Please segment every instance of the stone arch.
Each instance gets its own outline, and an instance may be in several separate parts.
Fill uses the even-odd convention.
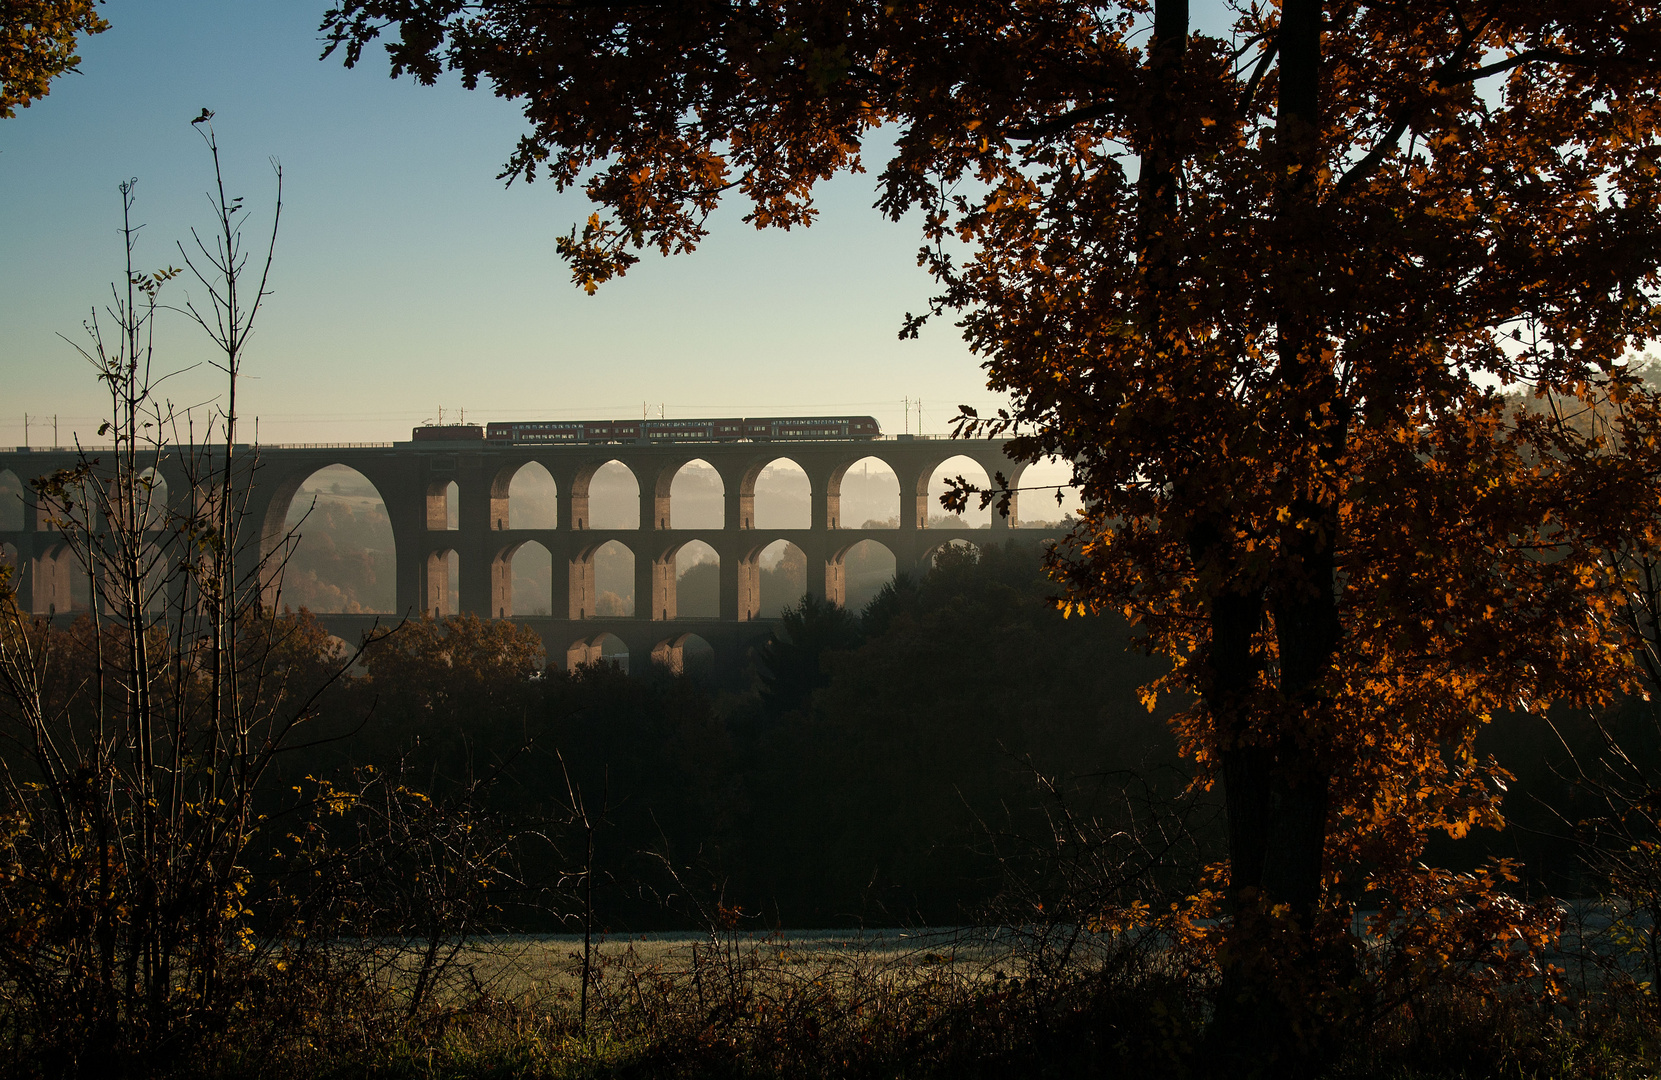
[[[942,552],[948,548],[969,550],[978,554],[982,546],[965,537],[959,536],[944,540],[931,546],[924,552],[919,569],[924,572],[932,568],[937,562]]]
[[[993,508],[980,509],[978,499],[971,499],[969,507],[963,514],[948,514],[940,504],[940,495],[946,491],[950,479],[961,475],[972,484],[982,488],[990,487],[991,479],[986,468],[972,457],[957,455],[940,462],[931,472],[928,483],[928,528],[989,528]]]
[[[792,458],[780,456],[754,464],[746,471],[740,493],[742,520],[739,527],[749,529],[809,529],[812,524],[812,486],[806,470]]]
[[[151,467],[143,470],[139,475],[140,483],[136,486],[135,497],[137,516],[146,531],[163,528],[168,520],[169,504],[169,486],[165,477],[158,469]]]
[[[520,616],[545,616],[553,614],[552,607],[553,559],[549,549],[538,541],[532,540],[516,545],[508,551],[506,559],[509,571],[507,596],[497,606],[497,617]]]
[[[778,618],[783,608],[797,604],[808,589],[808,566],[806,556],[802,549],[789,540],[779,539],[755,549],[754,561],[756,580],[752,618]]]
[[[558,528],[558,485],[548,468],[540,462],[531,460],[504,467],[493,481],[491,491],[491,528],[496,530],[515,529],[553,530]]]
[[[597,529],[637,530],[640,525],[640,483],[634,471],[620,459],[611,460],[578,470],[572,486],[572,506],[570,527],[574,530]]]
[[[0,532],[11,532],[25,530],[26,516],[25,490],[17,475],[8,469],[0,469]]]
[[[827,526],[832,529],[899,528],[902,516],[901,487],[897,472],[887,461],[875,455],[869,455],[839,467],[831,473],[827,489]]]
[[[123,488],[123,481],[117,476],[102,475],[95,482],[102,487],[102,495],[87,497],[73,496],[73,501],[81,505],[70,515],[93,526],[96,531],[103,531],[104,523],[135,522],[143,532],[160,528],[167,520],[169,483],[158,468],[150,466],[138,470],[130,493]],[[133,501],[130,511],[127,505],[129,495]]]
[[[637,607],[634,584],[636,553],[629,547],[615,539],[580,550],[572,560],[570,574],[570,619],[633,617]]]
[[[658,479],[654,513],[658,529],[723,529],[725,518],[725,486],[719,472],[707,460],[695,458],[676,466],[664,469]]]
[[[455,531],[459,529],[459,486],[453,478],[436,477],[428,483],[426,495],[426,523],[429,531]]]
[[[663,640],[654,647],[651,654],[652,661],[666,668],[674,675],[713,671],[715,656],[714,648],[700,636],[688,633]]]
[[[396,609],[396,543],[387,507],[378,487],[364,474],[348,466],[336,463],[324,465],[297,479],[292,478],[274,498],[268,520],[280,523],[278,528],[264,530],[268,543],[261,552],[272,557],[267,572],[281,577],[268,584],[267,601],[273,606],[305,607],[317,613],[390,613]],[[285,535],[294,539],[286,554],[279,549]]]
[[[721,609],[720,598],[720,556],[714,547],[702,541],[695,540],[678,546],[673,553],[674,579],[674,598],[673,613],[680,618],[719,618]]]
[[[1014,513],[1015,507],[1012,499],[1010,527],[1043,528],[1067,527],[1068,519],[1078,519],[1082,510],[1082,492],[1073,483],[1073,462],[1052,457],[1024,466],[1019,474],[1023,503],[1019,517]],[[1058,502],[1055,496],[1059,492],[1062,499]]]
[[[866,539],[836,552],[831,561],[833,573],[827,576],[837,581],[841,595],[827,598],[855,612],[861,611],[888,583],[893,581],[898,571],[898,561],[892,549],[878,540]]]
[[[90,580],[67,542],[57,542],[31,558],[20,552],[16,555],[18,575],[13,584],[27,589],[19,598],[20,607],[26,607],[31,614],[46,615],[88,610],[91,602]]]
[[[359,647],[336,634],[328,633],[323,650],[323,657],[330,664],[336,666],[351,663],[345,670],[346,675],[360,679],[368,674],[369,649],[360,651]]]
[[[567,671],[585,665],[612,664],[626,673],[629,669],[630,654],[626,644],[614,634],[602,632],[589,638],[579,639],[567,648],[566,663]]]

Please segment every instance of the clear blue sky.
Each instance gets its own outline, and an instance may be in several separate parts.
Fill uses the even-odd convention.
[[[895,337],[905,311],[921,309],[931,282],[915,265],[916,229],[886,222],[874,211],[871,175],[840,178],[822,191],[820,223],[805,232],[758,232],[742,224],[738,205],[723,211],[700,252],[666,260],[653,256],[590,298],[571,285],[553,242],[589,212],[580,193],[557,194],[550,184],[505,186],[495,177],[524,124],[514,107],[485,93],[391,81],[378,49],[355,71],[318,59],[320,0],[113,0],[103,8],[113,28],[83,44],[81,72],[56,81],[49,96],[0,126],[0,445],[22,444],[24,413],[33,416],[31,442],[47,443],[55,413],[64,439],[95,430],[102,401],[87,367],[58,333],[80,340],[82,322],[120,274],[118,182],[137,177],[141,268],[180,264],[173,243],[207,221],[208,157],[189,122],[204,106],[213,109],[232,187],[263,215],[273,188],[269,157],[285,167],[285,207],[274,284],[251,351],[243,416],[259,415],[262,442],[406,439],[411,426],[445,409],[484,419],[639,415],[642,401],[665,404],[668,416],[868,413],[898,432],[902,397],[923,398],[927,428],[938,432],[958,404],[995,405],[976,360],[946,322],[905,343]],[[166,362],[183,368],[208,356],[199,333],[172,317],[157,337]],[[218,388],[201,368],[171,384],[180,405],[211,398]]]

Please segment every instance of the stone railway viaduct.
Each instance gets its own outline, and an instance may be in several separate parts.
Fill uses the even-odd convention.
[[[894,554],[898,573],[925,570],[937,549],[955,539],[1002,542],[1016,536],[1038,542],[1060,534],[1021,529],[1013,500],[1009,519],[993,514],[991,535],[929,529],[929,481],[939,464],[961,455],[1016,484],[1024,466],[1005,457],[1001,441],[900,437],[817,441],[628,443],[560,445],[472,441],[266,446],[257,451],[257,475],[246,502],[262,557],[284,544],[286,518],[303,482],[325,466],[348,465],[372,482],[385,502],[395,542],[396,610],[395,615],[319,614],[325,628],[351,642],[377,622],[384,626],[403,615],[472,613],[485,618],[513,618],[537,629],[553,662],[580,663],[600,658],[603,637],[614,634],[633,656],[680,666],[682,645],[694,634],[713,647],[718,670],[740,667],[749,646],[777,624],[759,613],[760,554],[777,540],[790,541],[807,557],[807,592],[840,605],[845,600],[844,557],[859,541],[874,540]],[[68,619],[72,564],[61,537],[47,526],[39,509],[26,507],[22,529],[0,532],[18,566],[19,604],[29,611]],[[840,484],[850,466],[872,457],[892,467],[901,489],[898,529],[845,528],[840,517]],[[785,459],[802,467],[811,485],[811,521],[806,529],[759,528],[755,524],[755,480],[766,467]],[[719,555],[720,611],[718,619],[676,617],[676,553],[693,540],[707,544]],[[670,486],[682,467],[699,459],[715,469],[725,489],[722,528],[677,528],[671,513]],[[591,529],[588,508],[590,482],[598,468],[615,460],[630,469],[640,488],[640,518],[635,529]],[[594,552],[609,541],[618,541],[634,554],[635,618],[598,617],[595,612]],[[516,615],[512,606],[512,558],[519,548],[535,540],[553,556],[552,615]],[[556,483],[556,528],[516,528],[510,512],[508,489],[516,472],[535,461],[545,467]],[[23,482],[75,464],[74,450],[0,450],[0,470],[9,470]],[[180,460],[165,453],[158,466],[172,504],[181,508],[192,493]],[[450,553],[458,557],[458,596],[449,595]],[[449,528],[451,490],[457,492],[456,528]],[[268,602],[277,598],[274,582],[266,584]],[[247,571],[257,566],[249,543]]]

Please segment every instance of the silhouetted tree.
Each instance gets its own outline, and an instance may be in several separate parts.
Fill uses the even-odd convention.
[[[797,605],[782,611],[782,626],[758,650],[763,701],[774,712],[785,712],[803,707],[812,691],[827,682],[822,664],[825,652],[853,648],[859,641],[859,624],[855,617],[845,609],[807,593]]]
[[[30,503],[48,523],[90,588],[89,610],[67,633],[22,610],[0,577],[0,814],[8,823],[0,851],[0,1011],[15,1066],[59,1076],[169,1072],[207,1031],[221,1031],[246,1004],[252,973],[266,960],[253,933],[249,891],[262,806],[278,758],[318,716],[321,690],[351,662],[312,621],[263,610],[257,583],[280,568],[280,556],[258,553],[251,577],[242,498],[253,467],[235,423],[245,343],[266,298],[281,202],[281,170],[269,241],[249,265],[243,201],[227,194],[209,111],[195,119],[212,161],[214,226],[179,251],[202,290],[182,309],[208,333],[226,381],[224,398],[189,430],[158,390],[170,369],[152,334],[162,289],[179,270],[138,271],[133,185],[121,184],[125,275],[104,311],[90,316],[84,353],[108,397],[110,411],[100,431],[114,446],[31,482]],[[169,503],[153,478],[164,463],[181,471],[191,495]]]
[[[665,254],[695,246],[722,195],[735,191],[757,226],[808,225],[817,182],[860,165],[864,137],[884,127],[896,148],[880,175],[880,209],[922,222],[925,261],[943,287],[929,314],[953,311],[1013,409],[969,430],[1011,434],[1016,455],[1070,459],[1087,508],[1075,544],[1056,558],[1074,607],[1128,611],[1175,666],[1165,685],[1198,695],[1177,723],[1186,750],[1223,787],[1229,807],[1229,969],[1220,1030],[1304,1056],[1351,984],[1346,900],[1364,892],[1446,914],[1438,940],[1511,940],[1476,921],[1496,880],[1449,877],[1421,865],[1428,835],[1499,824],[1497,773],[1472,753],[1473,735],[1501,704],[1604,701],[1634,679],[1606,606],[1609,578],[1585,542],[1596,485],[1545,425],[1511,415],[1492,389],[1497,381],[1575,400],[1600,381],[1637,400],[1620,363],[1655,332],[1661,176],[1655,165],[1661,22],[1652,3],[1384,3],[1286,0],[1241,11],[1231,40],[1192,32],[1187,0],[1117,5],[977,0],[564,7],[509,0],[347,0],[324,23],[349,64],[389,25],[392,70],[430,83],[447,67],[522,104],[531,127],[509,159],[507,176],[581,185],[604,210],[559,243],[578,284],[591,291],[654,247]]]

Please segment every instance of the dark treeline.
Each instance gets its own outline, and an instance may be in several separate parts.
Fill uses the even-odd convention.
[[[1033,548],[950,549],[921,579],[900,578],[857,614],[805,601],[791,611],[783,632],[756,651],[742,685],[719,686],[696,668],[678,676],[658,666],[630,675],[608,664],[543,672],[540,644],[529,629],[467,618],[409,623],[369,651],[362,673],[330,689],[316,741],[283,759],[284,791],[308,791],[307,779],[341,778],[364,766],[400,770],[410,786],[441,796],[473,783],[503,828],[516,832],[523,888],[499,915],[510,928],[549,930],[568,925],[573,901],[559,883],[580,867],[583,845],[570,824],[568,776],[596,824],[596,903],[601,927],[618,932],[692,927],[719,903],[757,927],[954,924],[987,918],[1009,878],[1011,851],[1041,841],[1059,800],[1042,782],[1057,782],[1069,810],[1113,818],[1127,789],[1156,791],[1176,804],[1189,784],[1161,708],[1150,714],[1137,691],[1158,674],[1117,617],[1062,617]],[[1486,746],[1516,778],[1505,804],[1513,828],[1474,836],[1437,853],[1447,864],[1475,866],[1493,854],[1522,858],[1530,893],[1593,895],[1571,823],[1595,811],[1573,780],[1572,755],[1600,752],[1590,718],[1509,715],[1491,724]],[[1655,756],[1645,704],[1635,703],[1603,720],[1635,754]],[[1207,793],[1189,793],[1193,849],[1217,858],[1221,824]],[[300,638],[321,649],[324,636],[314,628]]]
[[[540,671],[540,645],[529,629],[466,618],[410,623],[367,652],[364,674],[331,688],[314,744],[283,759],[284,791],[364,766],[403,769],[411,785],[439,794],[490,777],[483,796],[512,828],[549,836],[519,847],[532,903],[511,916],[523,928],[550,928],[553,887],[578,856],[566,825],[569,774],[594,816],[609,806],[597,835],[596,877],[602,922],[618,931],[687,926],[701,902],[741,909],[759,925],[794,927],[958,923],[981,916],[1001,884],[1005,838],[1043,833],[1041,776],[1059,779],[1080,810],[1119,794],[1131,777],[1174,795],[1187,784],[1164,720],[1139,704],[1138,689],[1158,672],[1148,659],[1128,650],[1125,625],[1113,618],[1062,618],[1032,547],[950,549],[921,580],[899,579],[858,614],[805,601],[791,613],[783,635],[757,650],[743,686],[718,686],[696,669],[677,676],[660,667],[630,675],[610,665]]]
[[[1190,782],[1171,735],[1169,700],[1150,713],[1139,691],[1162,673],[1118,617],[1062,617],[1034,547],[948,548],[926,575],[897,579],[857,614],[803,598],[732,685],[697,670],[547,669],[537,634],[509,620],[412,620],[370,646],[344,679],[337,643],[306,613],[258,622],[245,697],[307,719],[262,783],[239,887],[250,931],[224,963],[238,1003],[232,1045],[282,1047],[284,1075],[405,1075],[404,1054],[429,1052],[427,1025],[443,1022],[461,1075],[566,1075],[531,1061],[636,1061],[639,1076],[731,1075],[724,1054],[754,1055],[757,1075],[798,1075],[801,1059],[831,1061],[817,1075],[895,1075],[909,1061],[918,1075],[1021,1075],[1005,1063],[1060,1052],[1067,1076],[1088,1060],[1139,1061],[1146,1075],[1198,1075],[1209,972],[1159,919],[1221,861],[1223,821],[1215,794]],[[1633,701],[1605,716],[1497,716],[1485,745],[1512,774],[1507,830],[1480,833],[1431,853],[1443,866],[1476,867],[1491,855],[1522,857],[1526,875],[1507,892],[1604,898],[1617,915],[1655,895],[1618,882],[1582,824],[1612,810],[1581,772],[1618,743],[1652,775],[1658,756],[1647,704]],[[1624,1029],[1625,981],[1595,1000],[1582,970],[1577,989],[1588,1010],[1559,1027],[1531,996],[1460,998],[1432,973],[1416,985],[1412,1021],[1373,1028],[1357,1060],[1391,1055],[1474,1063],[1554,1060],[1554,1038],[1610,1040],[1609,1057],[1647,1053],[1649,1027]],[[825,991],[775,939],[739,939],[731,930],[969,925],[1017,944],[995,973],[959,969],[922,950],[882,976],[876,951],[813,962],[839,989]],[[262,1051],[213,1065],[216,1039],[151,1052],[139,1041],[90,1041],[50,994],[33,1013],[11,1004],[29,1075],[100,1073],[102,1058],[162,1063],[152,1075],[272,1075]],[[491,931],[581,932],[702,931],[685,973],[620,942],[607,953],[556,943],[517,984],[474,981],[525,943]],[[85,618],[70,632],[29,629],[52,643],[54,711],[93,679]],[[35,931],[19,916],[64,905],[54,883],[29,908],[14,901],[6,928],[15,941]],[[572,992],[592,993],[606,1036],[589,1042],[590,1016]],[[594,831],[593,855],[572,804],[580,797]],[[585,919],[585,870],[594,880],[592,917]],[[542,998],[517,997],[554,972]],[[863,1071],[845,1063],[862,1053],[881,1066]],[[97,909],[84,899],[57,919]],[[965,1074],[954,1054],[986,1068]]]

